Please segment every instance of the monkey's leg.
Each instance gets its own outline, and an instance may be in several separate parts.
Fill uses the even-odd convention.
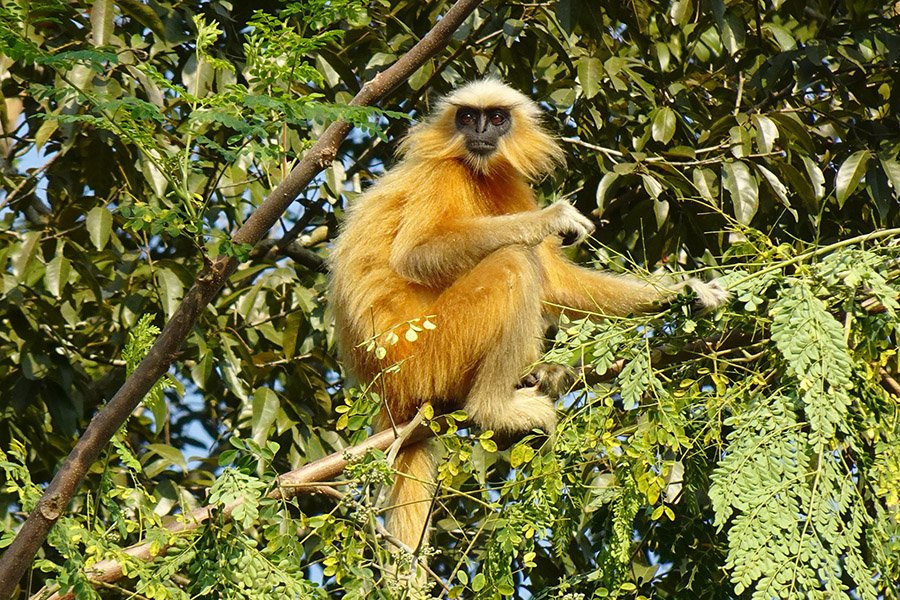
[[[507,433],[517,433],[539,427],[550,433],[555,424],[555,413],[551,400],[533,389],[514,390],[521,374],[539,355],[543,325],[540,300],[541,270],[534,251],[523,247],[510,247],[490,254],[425,307],[414,308],[433,315],[437,329],[422,332],[414,342],[402,340],[388,349],[389,360],[399,363],[399,369],[385,376],[385,397],[396,418],[404,419],[414,414],[414,407],[424,401],[461,400],[470,417],[483,428],[497,431],[499,437]],[[389,499],[388,530],[414,549],[422,539],[427,541],[427,520],[433,492],[434,460],[427,444],[421,443],[402,450],[395,465],[399,473]],[[410,317],[394,315],[399,321]]]
[[[550,399],[532,389],[515,390],[521,375],[539,356],[544,325],[541,306],[542,268],[534,250],[516,245],[492,252],[425,306],[415,309],[435,316],[436,329],[422,333],[414,343],[403,340],[388,350],[389,360],[400,364],[399,370],[385,377],[386,393],[396,418],[408,418],[423,401],[461,400],[467,413],[482,427],[514,434],[540,426],[549,432],[555,424],[555,413]],[[394,315],[399,322],[411,317]]]
[[[534,251],[519,247],[508,247],[489,256],[464,278],[473,285],[467,290],[454,284],[448,294],[461,293],[468,302],[467,318],[479,325],[475,335],[482,344],[474,358],[477,362],[464,403],[465,411],[480,427],[496,431],[502,435],[515,434],[539,428],[549,433],[555,428],[556,418],[552,400],[533,388],[515,389],[523,370],[537,359],[540,353],[543,324],[541,299],[542,271]],[[449,297],[444,301],[457,299]]]

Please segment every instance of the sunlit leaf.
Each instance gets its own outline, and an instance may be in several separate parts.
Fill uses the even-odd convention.
[[[780,203],[793,215],[796,221],[798,217],[797,212],[791,207],[788,196],[788,191],[786,187],[772,171],[761,165],[756,165],[757,170],[761,173],[775,194]]]
[[[765,153],[772,152],[775,141],[778,137],[778,130],[775,122],[764,115],[754,115],[753,119],[756,129],[757,146],[760,152]]]
[[[824,198],[825,194],[825,180],[824,175],[818,165],[810,158],[804,155],[800,156],[806,170],[815,200],[820,200]]]
[[[675,132],[676,126],[676,113],[670,108],[666,106],[658,109],[653,119],[652,126],[652,136],[654,140],[667,144],[672,138]]]
[[[894,198],[900,198],[900,161],[894,158],[881,158],[880,161],[884,171],[893,189]]]
[[[71,261],[63,255],[59,254],[47,264],[44,276],[44,282],[47,289],[52,295],[58,298],[60,298],[63,288],[68,284],[71,267]]]
[[[253,440],[261,445],[269,436],[269,430],[275,421],[280,404],[277,394],[269,388],[265,387],[255,389],[252,399],[251,432]]]
[[[758,210],[758,184],[745,163],[740,161],[726,162],[722,167],[723,185],[728,191],[733,203],[735,217],[740,224],[749,225]]]
[[[871,156],[870,150],[860,150],[850,155],[841,165],[838,170],[835,182],[837,204],[841,208],[846,200],[856,189],[865,172],[866,167]]]
[[[609,199],[609,194],[612,187],[618,178],[618,174],[612,171],[609,171],[603,175],[598,185],[596,192],[597,212],[598,216],[602,215]]]
[[[590,99],[597,95],[601,89],[601,81],[603,74],[603,64],[598,58],[590,57],[583,57],[577,62],[578,79],[586,98]]]
[[[661,228],[668,218],[669,210],[669,201],[654,199],[654,212],[657,228]]]
[[[658,199],[664,190],[664,189],[660,181],[653,176],[648,174],[641,174],[641,178],[643,183],[644,188],[652,199]]]
[[[156,272],[156,277],[159,288],[160,301],[167,317],[172,315],[183,297],[184,287],[179,277],[171,270],[162,266]]]
[[[682,26],[686,25],[693,13],[693,9],[692,0],[677,0],[671,4],[669,12],[670,21],[671,21],[673,25]]]
[[[96,206],[88,212],[86,219],[86,224],[92,244],[99,250],[103,249],[109,241],[112,225],[112,215],[106,207],[102,206]]]

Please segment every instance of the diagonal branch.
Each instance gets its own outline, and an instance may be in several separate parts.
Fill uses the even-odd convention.
[[[372,449],[385,450],[398,439],[402,439],[403,445],[414,444],[434,434],[429,427],[420,426],[421,418],[397,426],[399,431],[388,429],[371,436],[358,445],[338,451],[294,470],[280,475],[277,479],[277,486],[268,494],[269,498],[288,500],[305,492],[318,491],[321,487],[320,482],[332,480],[342,472],[350,460],[361,456]],[[215,514],[225,519],[230,519],[235,509],[243,503],[243,499],[238,499],[222,507],[204,506],[193,510],[176,523],[166,528],[168,538],[198,529]],[[115,559],[106,559],[93,564],[86,572],[91,581],[97,584],[116,582],[123,577],[123,564]],[[170,545],[159,546],[158,541],[139,543],[124,550],[124,554],[136,559],[147,561],[167,553]],[[58,592],[51,595],[47,600],[67,600],[74,597],[73,591],[62,594]],[[46,591],[41,590],[33,598],[42,598]]]
[[[320,482],[332,480],[342,472],[350,459],[361,456],[371,449],[386,450],[399,439],[403,446],[416,443],[434,434],[428,427],[419,427],[419,419],[398,425],[397,430],[388,429],[372,436],[356,446],[336,452],[278,477],[277,486],[267,495],[271,498],[289,499],[305,492],[318,491],[321,487]],[[651,352],[651,365],[656,368],[689,360],[699,355],[707,355],[711,352],[719,353],[750,345],[765,339],[764,332],[753,334],[734,330],[692,342],[675,352],[671,352],[665,347],[654,347]],[[92,581],[98,583],[112,583],[123,577],[123,565],[115,559],[106,559],[91,566],[88,575]],[[211,518],[215,507],[206,506],[194,510],[183,520],[167,528],[170,535],[196,530]],[[602,375],[585,366],[582,373],[586,383],[593,384],[612,380],[623,370],[628,361],[624,359],[617,359]],[[166,553],[170,546],[154,547],[148,541],[126,548],[123,553],[131,557],[146,561]],[[900,396],[900,384],[884,369],[880,370],[885,387],[894,394]],[[220,513],[228,520],[241,501],[237,501],[220,509]],[[55,593],[47,600],[67,600],[73,597],[71,593],[63,594]],[[877,312],[879,308],[864,300],[863,305],[868,311]],[[41,591],[33,596],[35,600],[45,592]],[[397,540],[387,539],[393,545]]]
[[[392,427],[368,438],[359,445],[336,452],[278,477],[277,486],[268,497],[290,499],[302,493],[318,490],[321,482],[332,480],[344,470],[350,458],[361,456],[371,449],[387,450],[397,439],[403,445],[414,444],[434,434],[429,427],[419,427],[420,420],[415,420],[398,425],[396,432]],[[662,347],[652,350],[651,365],[658,367],[690,359],[704,352],[732,349],[753,341],[752,336],[734,332],[692,342],[676,353],[667,353]],[[111,583],[123,578],[123,564],[114,559],[105,559],[91,566],[88,575],[94,583]],[[217,507],[206,506],[193,510],[181,521],[167,528],[169,535],[184,533],[197,529],[210,519]],[[148,542],[143,542],[125,549],[124,554],[142,560],[150,560],[167,552],[168,546],[159,547]],[[586,380],[590,383],[614,379],[623,369],[628,360],[618,359],[603,375],[585,371]],[[238,500],[217,510],[227,520],[243,500]],[[65,594],[54,593],[48,600],[67,600],[73,597],[71,593]],[[41,597],[41,591],[32,598]]]
[[[217,294],[238,263],[233,257],[220,257],[199,275],[145,358],[104,408],[94,417],[8,548],[0,558],[0,599],[10,598],[54,524],[66,510],[69,503],[88,470],[112,437],[150,389],[174,362],[182,345],[205,307]],[[333,161],[341,142],[350,130],[350,124],[339,120],[329,127],[286,178],[253,213],[231,239],[236,244],[257,244],[288,207],[318,173]],[[455,31],[479,4],[481,0],[459,0],[414,47],[390,67],[365,84],[349,104],[358,106],[374,104],[407,79],[423,64],[447,45]]]

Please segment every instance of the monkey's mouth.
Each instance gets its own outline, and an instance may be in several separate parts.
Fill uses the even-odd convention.
[[[468,151],[479,156],[486,156],[492,154],[496,149],[496,144],[484,141],[470,141],[466,146]]]

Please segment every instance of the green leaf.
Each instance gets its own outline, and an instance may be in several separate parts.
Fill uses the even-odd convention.
[[[601,89],[601,80],[603,76],[603,64],[600,59],[592,57],[582,57],[578,62],[577,67],[578,79],[583,91],[585,98],[590,99],[597,95]]]
[[[59,120],[55,118],[46,118],[40,126],[35,134],[35,146],[37,149],[41,149],[56,131],[59,126]]]
[[[427,420],[432,420],[434,417],[434,407],[429,403],[423,405],[420,410],[423,418]]]
[[[479,443],[484,450],[488,452],[496,452],[498,449],[497,443],[490,439],[480,438]]]
[[[434,72],[434,64],[430,61],[427,62],[414,73],[408,80],[409,86],[414,90],[420,90],[430,79]]]
[[[746,163],[738,161],[724,163],[722,170],[723,185],[730,195],[733,203],[735,219],[743,225],[749,225],[758,210],[758,183],[751,173]]]
[[[741,50],[744,44],[745,38],[746,25],[735,15],[729,12],[719,22],[721,42],[729,55],[735,55]]]
[[[169,414],[167,402],[166,403],[163,387],[157,383],[144,398],[143,405],[150,410],[153,415],[155,427],[157,435],[163,431],[164,427],[168,420]]]
[[[893,194],[895,199],[900,198],[900,162],[895,158],[881,158],[880,160],[883,169],[893,189]]]
[[[280,404],[277,394],[270,388],[262,387],[256,389],[253,394],[252,401],[252,412],[251,423],[252,439],[258,444],[262,445],[269,437],[269,431],[276,418]]]
[[[761,153],[769,153],[773,150],[775,141],[778,137],[778,128],[773,120],[763,115],[753,115],[753,120],[755,125],[756,133],[757,147]]]
[[[98,47],[108,45],[114,26],[115,9],[113,0],[95,0],[91,8],[90,15],[92,41],[94,46]]]
[[[512,48],[515,43],[518,42],[525,28],[525,21],[520,19],[510,18],[503,23],[502,30],[505,44],[507,48]]]
[[[620,383],[623,406],[624,410],[633,410],[638,407],[644,393],[650,385],[653,378],[653,373],[647,353],[638,351],[634,356],[625,366],[616,378]]]
[[[809,179],[813,194],[815,200],[821,200],[825,195],[825,180],[824,175],[818,165],[808,156],[802,155],[801,159],[803,163]]]
[[[797,45],[796,41],[789,30],[783,26],[772,23],[765,23],[762,28],[763,33],[774,39],[782,52],[788,52],[795,49]]]
[[[672,3],[669,13],[670,21],[672,24],[683,28],[689,21],[693,13],[692,0],[677,0]]]
[[[44,282],[47,289],[52,295],[58,298],[61,296],[62,291],[68,283],[71,267],[70,260],[60,253],[47,265],[44,276]]]
[[[839,208],[843,206],[846,200],[856,189],[865,172],[868,162],[871,157],[871,152],[868,150],[860,150],[850,155],[844,162],[839,169],[836,178],[836,197]]]
[[[603,175],[598,185],[596,193],[597,209],[597,215],[601,217],[607,204],[609,197],[610,191],[619,176],[619,175],[611,170]]]
[[[676,112],[667,106],[657,110],[652,121],[651,131],[653,139],[667,145],[674,135],[676,128]]]
[[[102,206],[96,206],[88,212],[86,219],[86,225],[92,243],[96,249],[101,250],[106,246],[110,237],[112,225],[112,215],[106,207]]]
[[[305,319],[304,314],[298,310],[286,315],[282,338],[282,350],[284,358],[289,360],[293,358],[295,354],[301,325]]]
[[[523,443],[514,446],[510,453],[510,467],[517,468],[531,461],[535,455],[534,449],[528,445]]]
[[[472,590],[476,592],[480,592],[484,588],[486,584],[486,579],[483,573],[479,573],[472,579]]]
[[[658,199],[664,190],[663,186],[654,176],[647,174],[641,174],[644,189],[645,189],[652,199]]]
[[[788,197],[788,192],[786,187],[778,178],[775,174],[765,167],[761,165],[756,165],[757,170],[761,173],[775,194],[780,203],[793,215],[795,221],[798,221],[798,214],[796,210],[791,207]]]
[[[13,274],[20,280],[26,280],[25,276],[31,265],[39,247],[41,236],[41,231],[29,231],[20,236],[21,242],[13,256],[11,263]]]
[[[165,267],[159,267],[156,271],[157,286],[159,286],[159,293],[160,301],[166,317],[171,317],[183,296],[183,285],[179,277],[171,270]]]
[[[712,170],[704,168],[694,168],[692,174],[692,178],[694,186],[704,200],[712,206],[718,206],[718,192],[716,184],[717,178],[715,174]]]
[[[667,220],[669,212],[669,201],[654,199],[654,214],[657,227],[659,230]]]
[[[179,467],[186,473],[188,469],[187,464],[183,453],[178,449],[172,446],[165,444],[148,444],[146,447],[146,453],[142,458],[145,465],[148,463],[148,458],[154,455],[160,456],[171,464]]]

